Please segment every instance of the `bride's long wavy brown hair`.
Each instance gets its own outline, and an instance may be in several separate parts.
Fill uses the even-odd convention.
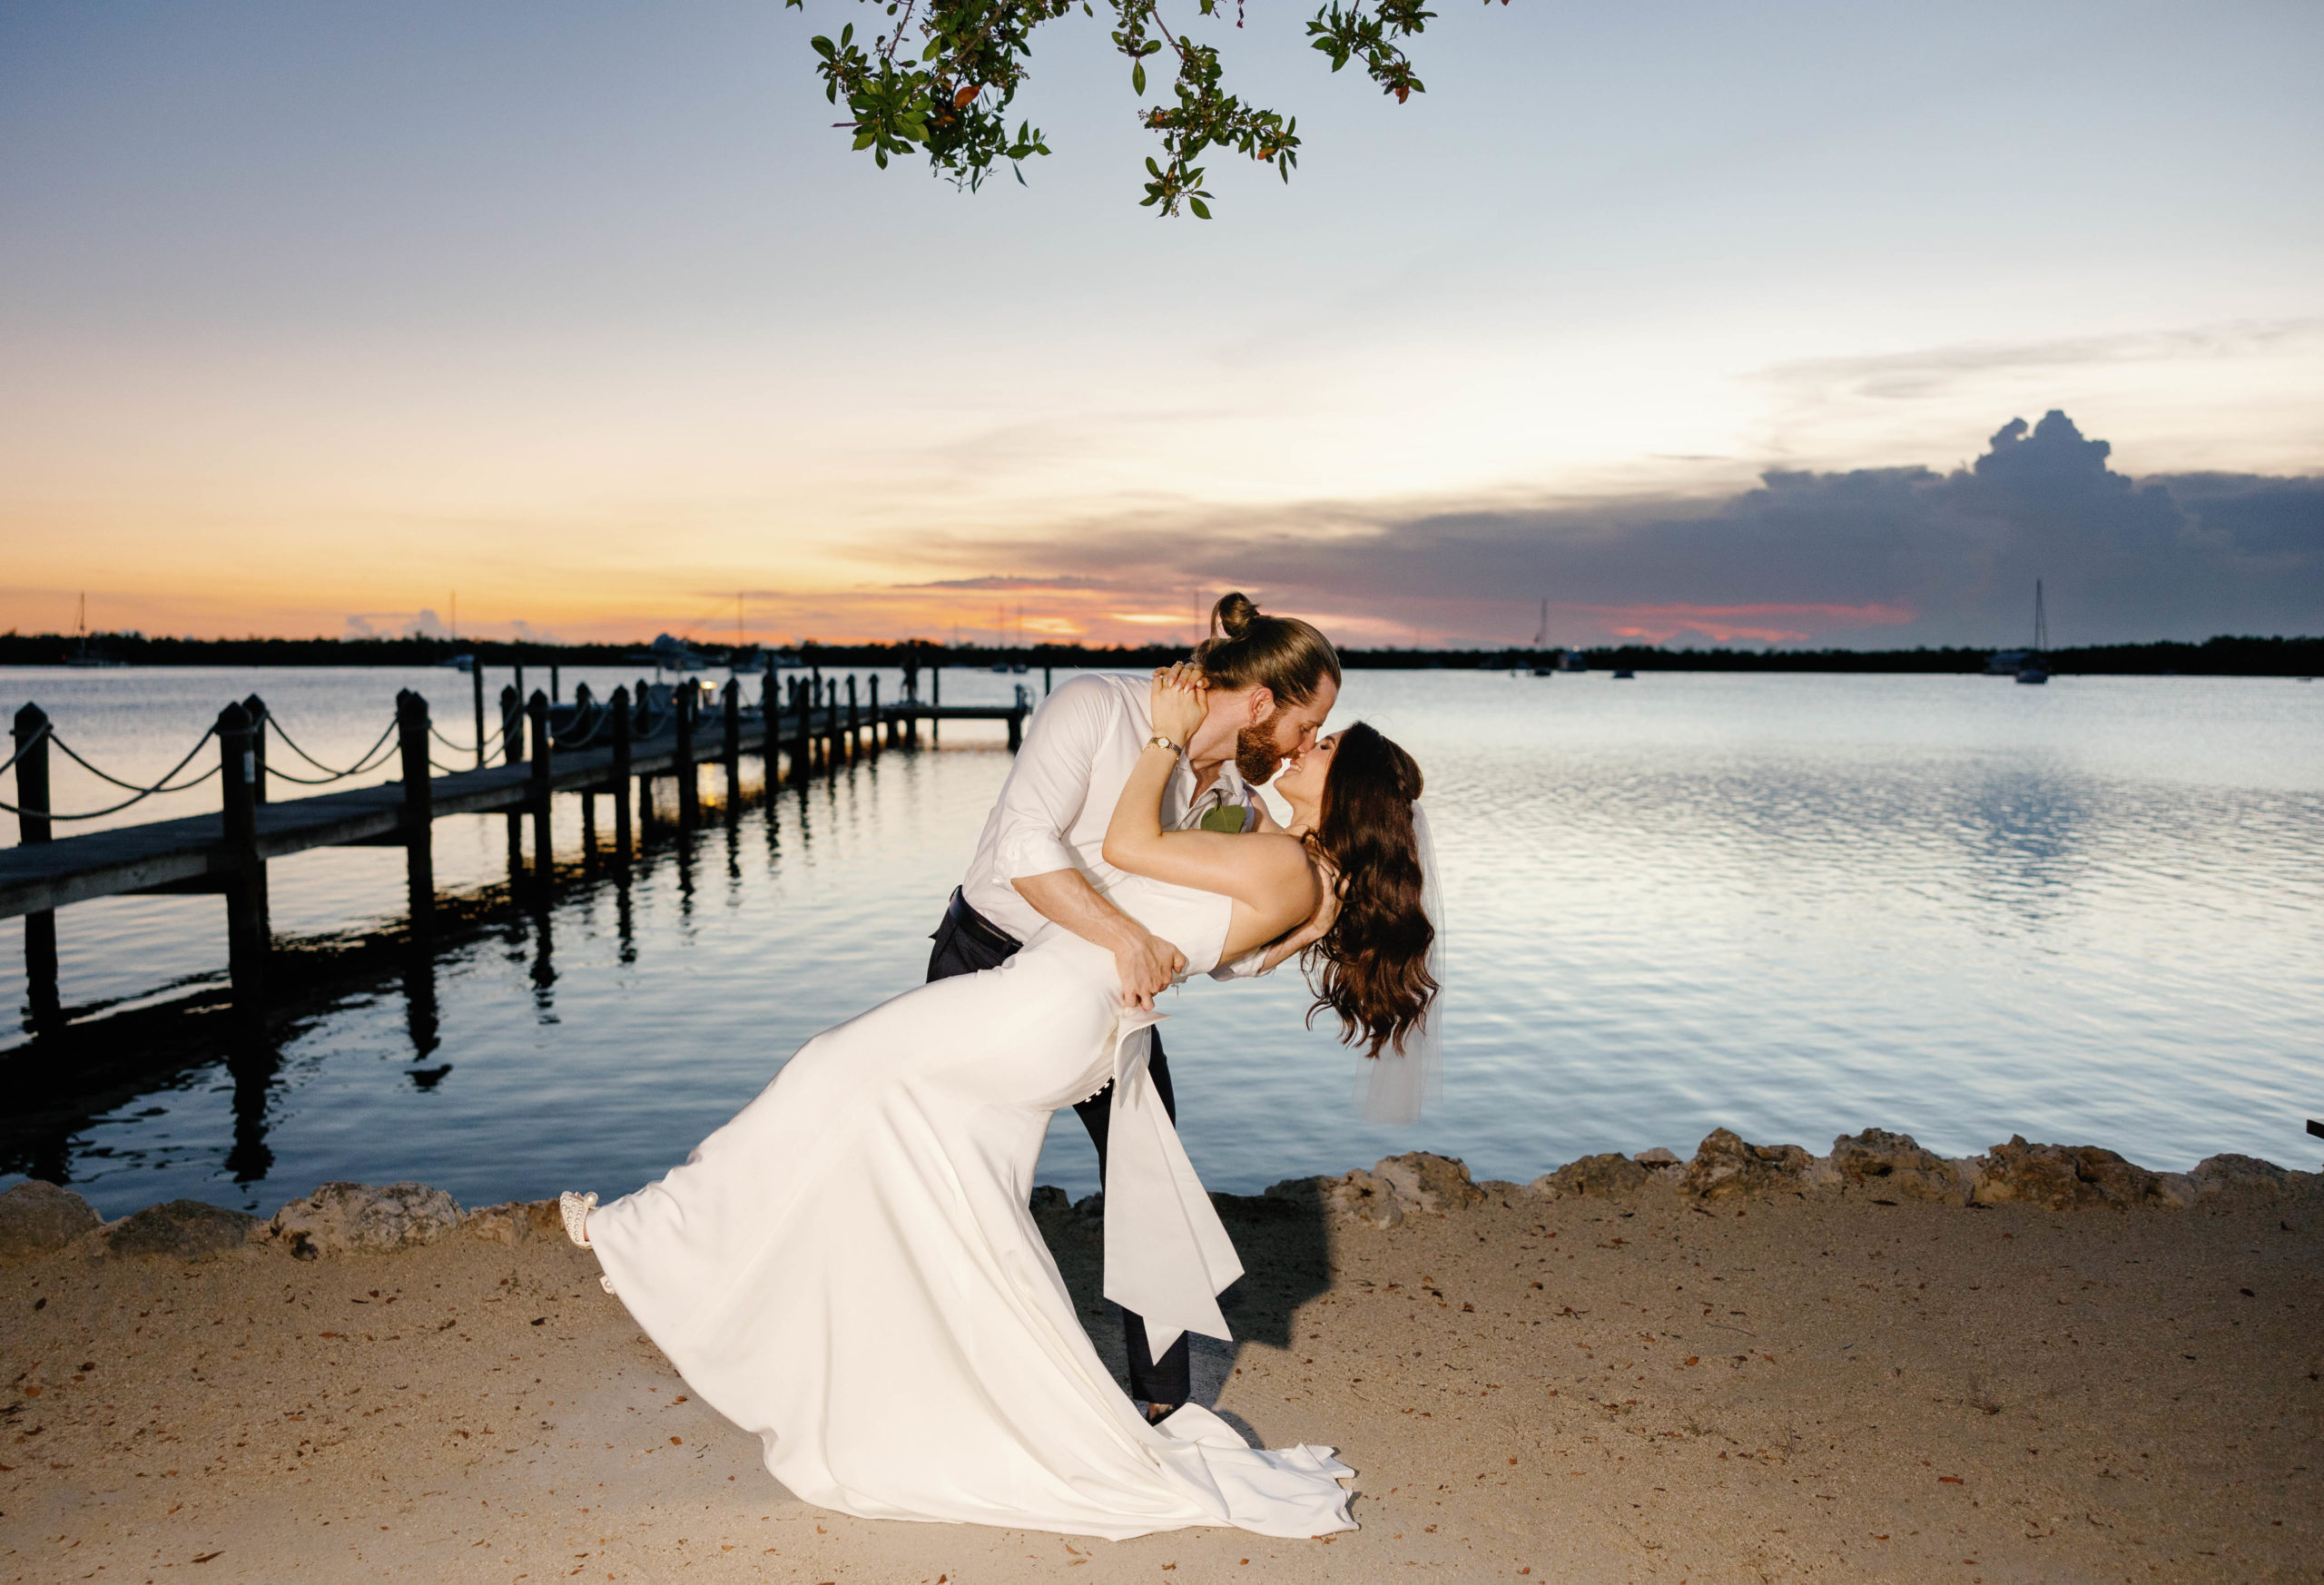
[[[1399,1053],[1439,989],[1426,964],[1435,932],[1423,906],[1423,881],[1413,809],[1423,788],[1422,773],[1408,753],[1361,721],[1340,732],[1321,800],[1318,824],[1307,840],[1338,872],[1342,904],[1333,927],[1305,955],[1316,995],[1308,1019],[1328,1009],[1340,1019],[1343,1043],[1368,1042],[1367,1058],[1393,1046]]]

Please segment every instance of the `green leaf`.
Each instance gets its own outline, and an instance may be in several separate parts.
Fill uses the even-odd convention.
[[[1190,197],[1187,201],[1189,208],[1197,218],[1206,220],[1211,219],[1210,211],[1200,197]]]
[[[1147,83],[1145,68],[1142,64],[1134,64],[1132,77],[1134,93],[1141,96],[1145,94]]]

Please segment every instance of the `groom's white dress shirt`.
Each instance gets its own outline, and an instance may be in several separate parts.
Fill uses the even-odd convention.
[[[1147,677],[1101,674],[1076,676],[1057,688],[1036,712],[1007,782],[988,820],[961,889],[966,901],[992,924],[1022,941],[1030,939],[1045,921],[1010,883],[1016,879],[1076,868],[1102,893],[1126,873],[1104,861],[1101,845],[1116,803],[1151,732]],[[1188,829],[1220,804],[1241,805],[1246,831],[1256,823],[1255,796],[1230,760],[1199,799],[1194,795],[1196,774],[1182,755],[1164,792],[1162,823],[1168,829]]]

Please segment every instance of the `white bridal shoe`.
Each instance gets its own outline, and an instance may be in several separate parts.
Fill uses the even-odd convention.
[[[573,1244],[585,1249],[592,1247],[586,1230],[586,1215],[597,1205],[598,1196],[594,1192],[580,1196],[567,1190],[559,1196],[559,1206],[566,1233]]]
[[[574,1245],[586,1249],[594,1247],[586,1235],[586,1217],[598,1203],[598,1196],[594,1192],[580,1196],[567,1190],[559,1196],[559,1208],[566,1234]],[[615,1291],[609,1275],[601,1275],[599,1280],[603,1291],[612,1295]]]

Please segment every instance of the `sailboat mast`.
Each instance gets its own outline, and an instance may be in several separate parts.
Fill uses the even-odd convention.
[[[2049,645],[2046,627],[2046,617],[2043,585],[2043,581],[2037,577],[2034,635],[2034,647],[2037,653],[2045,653]]]

